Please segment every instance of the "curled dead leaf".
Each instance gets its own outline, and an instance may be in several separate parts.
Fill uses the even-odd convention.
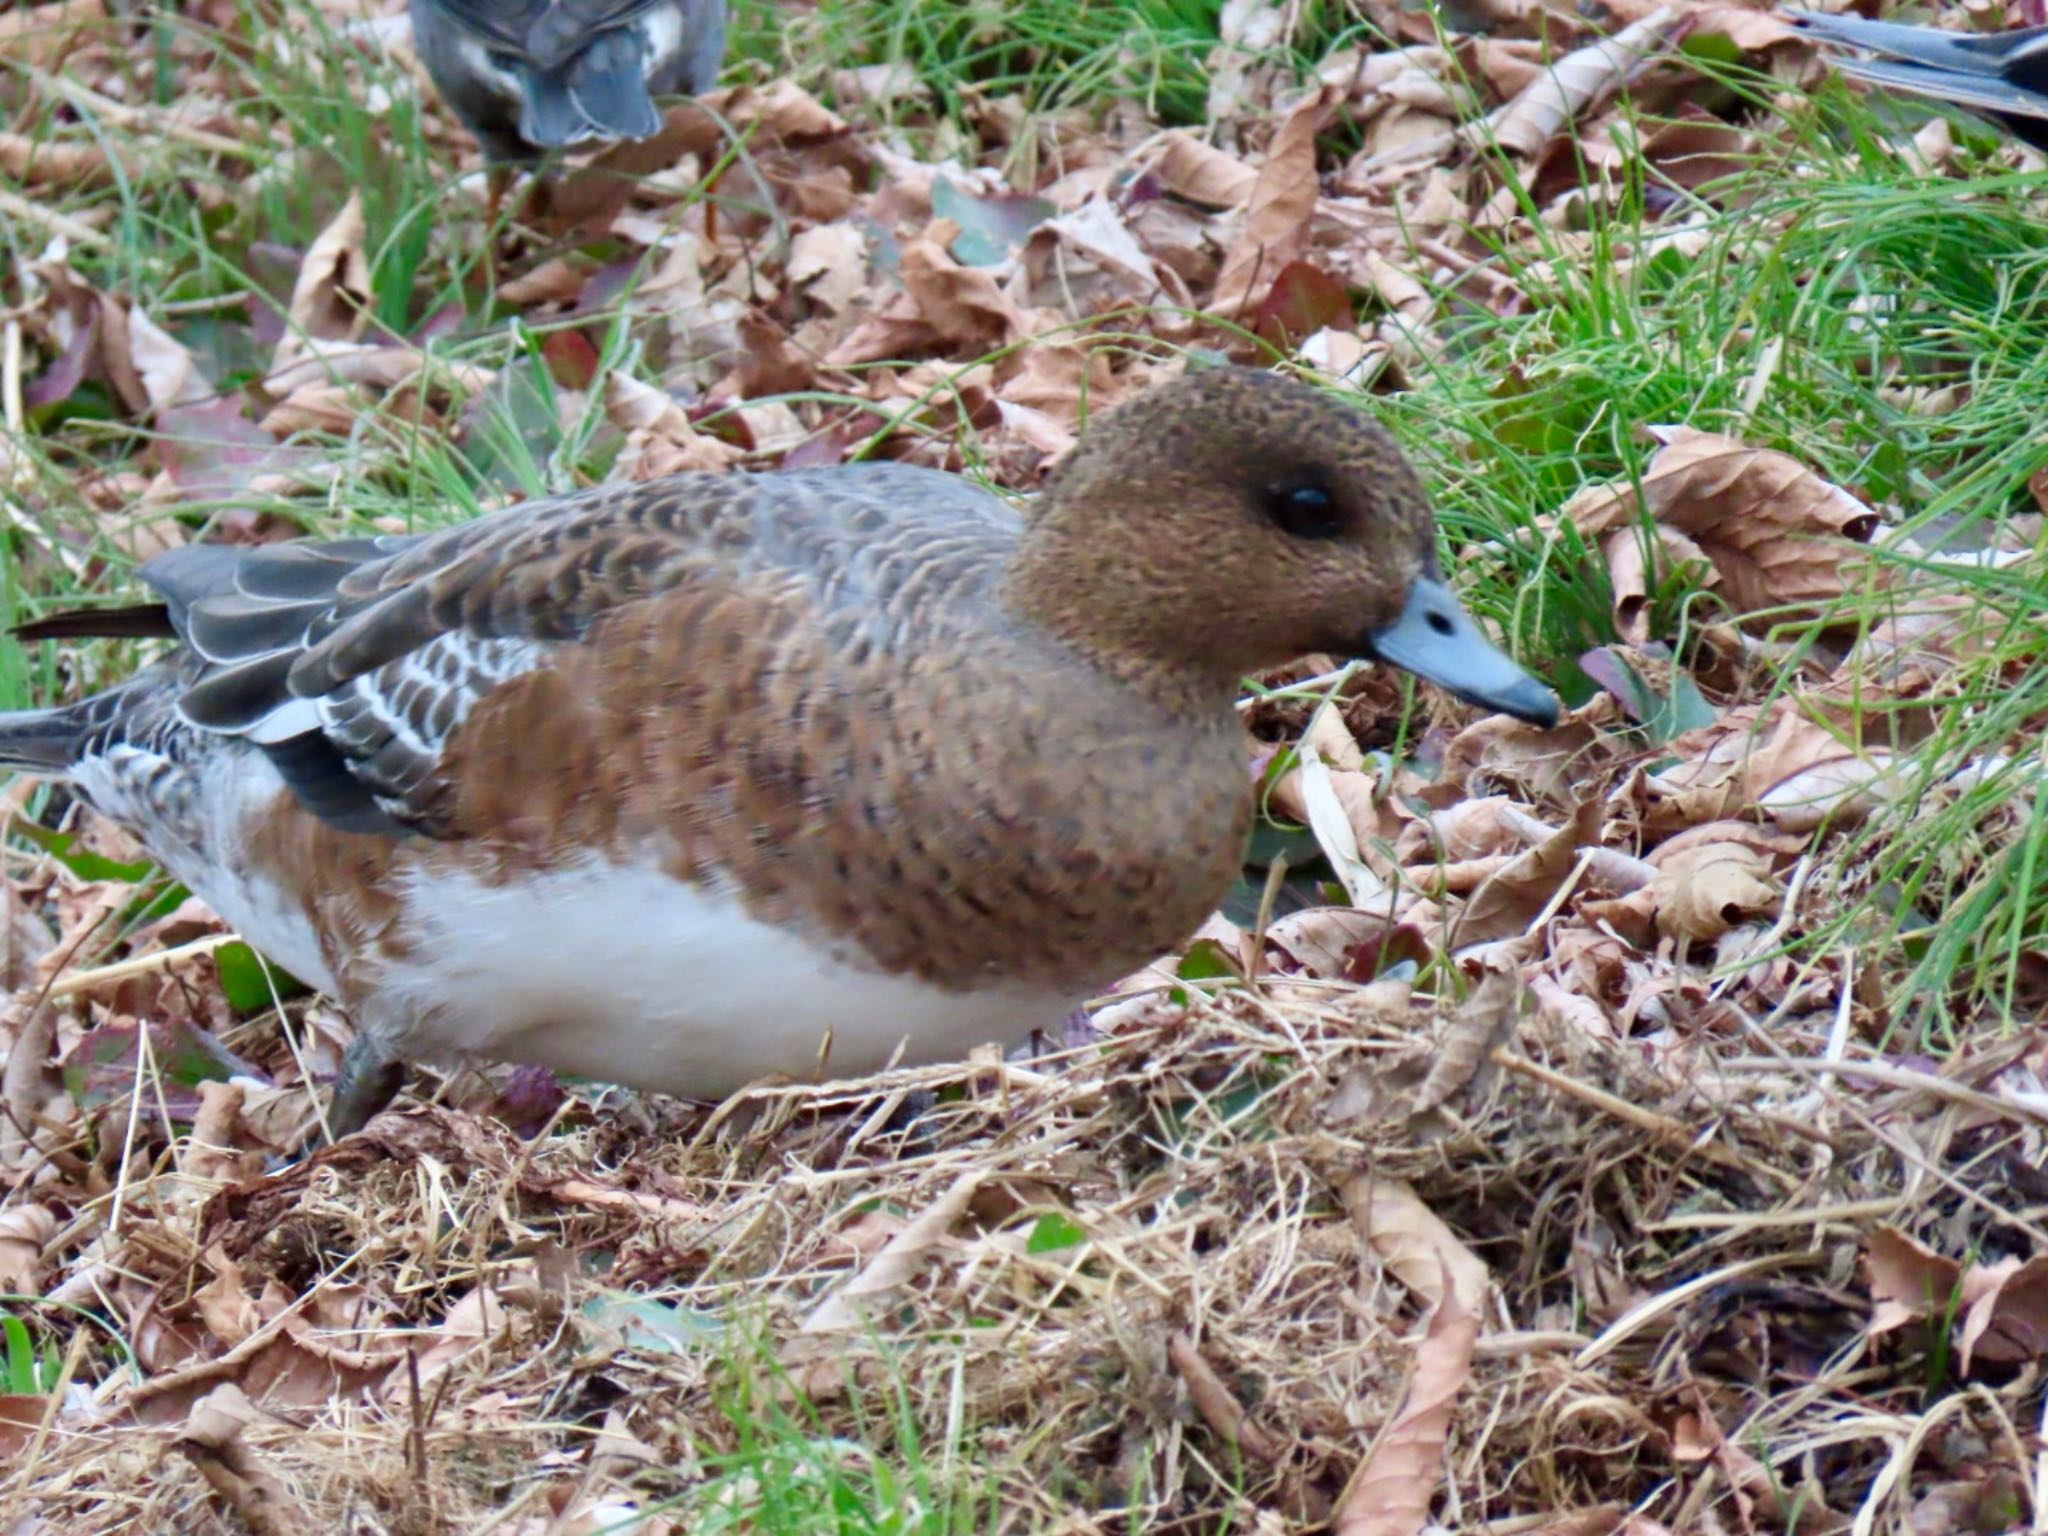
[[[276,345],[272,362],[273,372],[282,371],[305,355],[309,342],[357,341],[369,323],[373,299],[369,264],[364,247],[367,229],[360,192],[355,192],[310,245],[296,277],[288,308],[287,329]]]
[[[1664,444],[1642,473],[1640,498],[1634,484],[1600,487],[1577,495],[1562,513],[1588,538],[1601,538],[1613,559],[1622,552],[1608,536],[1627,531],[1644,510],[1657,526],[1680,533],[1712,566],[1738,613],[1816,607],[1841,596],[1856,562],[1845,559],[1844,542],[1865,542],[1876,529],[1878,517],[1867,507],[1784,452],[1754,448],[1728,436],[1683,428],[1655,429]],[[1674,552],[1689,558],[1691,551],[1681,544]]]
[[[1444,1450],[1456,1401],[1470,1378],[1473,1352],[1480,1332],[1480,1317],[1447,1282],[1416,1356],[1404,1405],[1348,1484],[1331,1525],[1333,1536],[1418,1536],[1427,1524],[1430,1507],[1443,1475]]]
[[[1253,308],[1283,268],[1300,256],[1306,248],[1309,226],[1320,192],[1315,163],[1315,139],[1329,121],[1341,93],[1327,86],[1311,93],[1291,110],[1276,134],[1250,196],[1243,228],[1224,259],[1209,308],[1220,317],[1234,318]]]
[[[1381,1262],[1407,1288],[1433,1304],[1441,1304],[1447,1292],[1456,1296],[1462,1309],[1475,1316],[1486,1307],[1493,1280],[1485,1263],[1433,1212],[1406,1180],[1360,1173],[1347,1180],[1339,1192],[1355,1228]]]
[[[627,480],[646,481],[689,470],[716,471],[725,469],[745,455],[739,448],[696,430],[682,407],[662,391],[615,370],[606,378],[605,407],[609,420],[628,435],[615,470]]]
[[[1659,49],[1679,14],[1674,8],[1659,9],[1608,38],[1600,39],[1557,60],[1548,70],[1534,78],[1525,89],[1496,116],[1490,126],[1490,137],[1510,154],[1533,155],[1588,106],[1615,90]]]
[[[1713,940],[1749,919],[1776,913],[1781,894],[1771,875],[1770,859],[1745,843],[1724,841],[1697,845],[1659,860],[1653,888],[1657,926],[1666,935],[1694,940]]]

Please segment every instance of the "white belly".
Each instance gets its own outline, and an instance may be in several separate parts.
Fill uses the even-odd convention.
[[[904,1063],[957,1059],[983,1043],[1012,1044],[1035,1027],[1051,1028],[1078,998],[1036,990],[997,988],[963,994],[859,968],[802,935],[752,919],[733,896],[682,882],[653,869],[592,862],[500,887],[465,876],[419,876],[408,885],[404,922],[416,938],[409,958],[383,973],[373,1018],[359,1020],[401,1054],[427,1057],[472,1054],[697,1098],[716,1098],[773,1071],[801,1078],[857,1075],[881,1067],[901,1048]]]

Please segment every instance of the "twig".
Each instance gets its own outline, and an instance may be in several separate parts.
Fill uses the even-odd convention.
[[[77,246],[102,246],[108,243],[108,236],[93,227],[41,203],[24,198],[4,188],[0,188],[0,213],[15,219],[35,222]]]
[[[1717,1165],[1752,1176],[1772,1179],[1789,1188],[1797,1182],[1782,1171],[1760,1164],[1702,1138],[1700,1133],[1675,1119],[1637,1105],[1604,1090],[1579,1081],[1511,1051],[1507,1046],[1495,1047],[1489,1059],[1497,1065],[1522,1074],[1577,1099],[1626,1124],[1632,1125],[1666,1142],[1684,1148]]]
[[[169,949],[154,952],[63,976],[51,985],[47,994],[52,1000],[68,997],[109,984],[164,970],[184,961],[208,955],[226,944],[237,941],[237,935],[226,933],[212,935]]]

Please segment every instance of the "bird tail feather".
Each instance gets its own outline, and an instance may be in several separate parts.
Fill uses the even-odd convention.
[[[528,70],[521,133],[531,143],[555,150],[593,139],[645,139],[659,132],[663,120],[652,100],[645,77],[642,43],[629,29],[619,28],[603,34],[557,71]]]
[[[61,776],[68,773],[76,761],[90,723],[74,705],[0,713],[0,767],[43,776]]]
[[[1787,13],[1802,33],[1827,41],[1935,68],[1980,76],[1995,75],[2010,50],[2011,34],[1961,34],[1915,25],[1870,21],[1857,17],[1792,11]]]
[[[1936,99],[1967,110],[2048,120],[2048,98],[1981,74],[1968,74],[1911,63],[1856,59],[1836,60],[1836,69],[1845,76],[1897,91]]]

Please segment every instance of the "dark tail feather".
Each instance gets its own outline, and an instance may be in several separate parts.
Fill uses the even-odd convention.
[[[111,608],[68,610],[29,620],[15,626],[11,633],[22,642],[85,638],[173,638],[175,633],[167,606],[158,603]]]
[[[1792,11],[1785,13],[1802,31],[1823,40],[1937,68],[1972,74],[1995,74],[2015,45],[2014,33],[1963,34],[1922,26],[1869,21],[1863,18]]]
[[[526,141],[552,150],[594,139],[644,139],[658,133],[663,123],[648,91],[642,44],[633,32],[622,27],[603,34],[559,70],[524,72],[525,102],[520,131]]]
[[[0,767],[41,775],[63,775],[74,765],[89,724],[76,706],[61,706],[46,709],[0,712]]]
[[[658,134],[664,120],[652,101],[647,83],[645,56],[641,40],[631,29],[621,28],[603,34],[566,67],[569,91],[585,118],[606,138],[640,140]]]
[[[526,142],[542,149],[562,149],[591,138],[593,133],[570,92],[564,74],[523,71],[524,97],[519,133]]]
[[[2040,147],[2038,135],[2048,130],[2048,97],[1992,77],[1935,69],[1918,64],[1845,58],[1836,62],[1837,71],[1845,76],[1991,116],[2003,122],[2021,138]],[[2035,120],[2030,134],[2026,120]]]

